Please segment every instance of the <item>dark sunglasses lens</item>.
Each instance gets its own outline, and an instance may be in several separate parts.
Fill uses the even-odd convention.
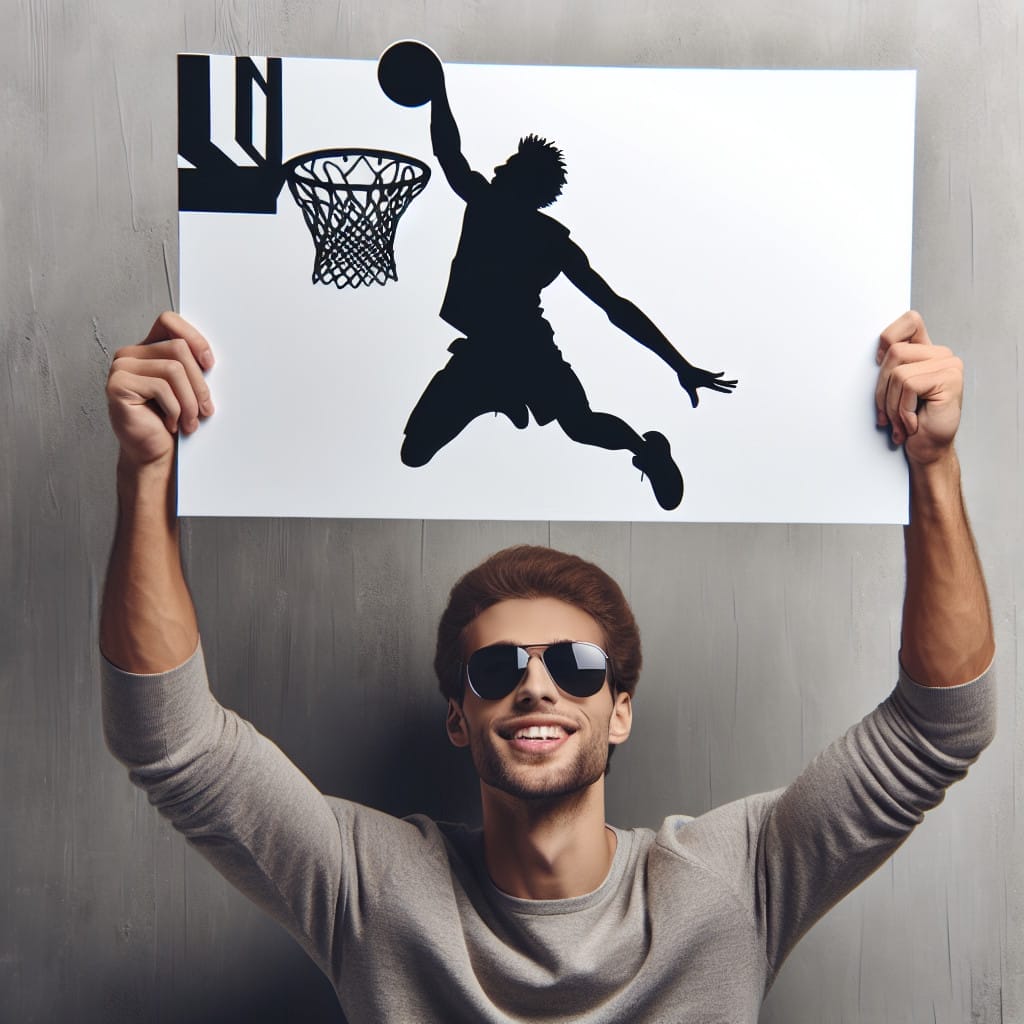
[[[500,699],[510,693],[518,684],[524,673],[527,662],[526,651],[511,644],[499,644],[477,650],[470,656],[467,667],[470,684],[475,692],[483,699],[492,700]]]
[[[607,670],[607,659],[603,651],[595,645],[583,642],[561,642],[549,646],[542,657],[554,682],[566,692],[577,697],[588,697],[597,693],[603,686]]]

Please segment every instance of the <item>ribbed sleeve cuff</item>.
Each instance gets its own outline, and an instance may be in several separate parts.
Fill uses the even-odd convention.
[[[900,667],[897,694],[912,718],[935,745],[946,752],[957,756],[976,757],[995,735],[997,705],[994,667],[990,665],[977,679],[959,685],[947,687],[924,686],[915,681]]]
[[[101,656],[102,721],[107,744],[114,756],[130,767],[145,764],[151,765],[161,760],[209,714],[212,698],[209,691],[201,643],[190,658],[180,665],[165,672],[153,674],[136,674],[123,671]]]

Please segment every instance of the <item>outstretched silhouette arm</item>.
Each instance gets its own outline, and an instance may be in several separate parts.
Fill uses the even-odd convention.
[[[643,311],[629,300],[617,294],[591,266],[585,252],[577,245],[569,240],[563,271],[567,278],[585,295],[606,312],[611,323],[660,357],[678,376],[681,385],[687,393],[694,408],[699,404],[698,389],[702,387],[729,395],[737,385],[737,380],[723,380],[723,372],[713,372],[694,366],[685,359]]]
[[[431,121],[430,128],[433,151],[452,189],[462,198],[468,201],[474,188],[486,182],[482,176],[472,170],[461,150],[461,141],[459,131],[450,107],[443,76],[431,101]]]

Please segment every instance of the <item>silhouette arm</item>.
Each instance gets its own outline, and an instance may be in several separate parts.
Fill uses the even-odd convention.
[[[568,240],[566,258],[562,268],[565,275],[584,295],[606,312],[611,323],[662,359],[677,375],[693,406],[698,404],[697,388],[704,387],[723,393],[731,393],[737,382],[733,380],[722,380],[723,372],[713,373],[695,366],[684,357],[641,309],[629,300],[617,294],[592,267],[584,251],[574,243]]]
[[[430,131],[433,151],[450,186],[462,199],[469,201],[474,191],[487,182],[482,175],[473,171],[461,150],[461,140],[459,130],[451,110],[443,79],[436,93],[432,98]]]

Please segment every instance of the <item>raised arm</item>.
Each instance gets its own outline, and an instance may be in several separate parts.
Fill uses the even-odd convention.
[[[890,427],[895,443],[904,447],[911,474],[911,523],[906,532],[907,576],[899,681],[890,696],[825,750],[782,792],[765,794],[719,809],[701,819],[709,862],[747,885],[762,924],[767,960],[775,971],[796,942],[817,919],[886,861],[930,810],[943,800],[947,788],[963,777],[994,734],[995,723],[994,680],[987,670],[993,654],[992,631],[984,585],[959,490],[959,467],[952,447],[960,416],[963,365],[949,350],[931,344],[920,316],[909,312],[882,332],[878,349],[879,374],[876,395],[879,426]],[[827,672],[827,666],[809,666],[810,677]],[[737,848],[735,835],[745,835],[748,843]]]
[[[694,366],[685,359],[643,311],[629,300],[617,294],[592,267],[584,251],[568,239],[566,254],[562,270],[566,277],[589,299],[604,310],[612,324],[658,356],[677,374],[681,385],[687,393],[694,408],[699,404],[698,389],[702,387],[729,395],[735,387],[737,380],[723,380],[723,372],[714,373]]]
[[[152,804],[234,884],[292,932],[325,970],[334,948],[334,922],[345,857],[339,821],[328,802],[279,749],[233,712],[222,707],[209,691],[193,605],[182,571],[174,504],[175,435],[194,432],[214,408],[202,372],[214,362],[209,344],[196,329],[172,312],[160,315],[143,343],[117,351],[106,385],[111,421],[121,449],[118,464],[118,523],[103,600],[99,643],[108,663],[102,671],[104,729],[108,745]],[[357,812],[347,805],[338,814]],[[358,884],[353,872],[345,881]]]
[[[120,349],[115,355],[108,378],[107,393],[110,419],[120,447],[117,471],[118,522],[103,595],[100,626],[100,647],[106,658],[121,669],[136,673],[162,672],[183,662],[193,653],[199,640],[195,613],[181,567],[178,526],[175,513],[175,435],[196,431],[201,418],[211,415],[214,407],[202,372],[214,364],[209,342],[193,327],[173,312],[160,315],[142,344]]]
[[[473,172],[461,149],[461,139],[448,99],[442,70],[439,69],[439,76],[431,102],[431,120],[430,127],[432,148],[451,187],[462,198],[468,201],[475,186],[487,183],[482,176]]]
[[[924,686],[948,686],[966,682],[980,675],[993,659],[994,641],[987,592],[961,494],[960,466],[952,443],[959,424],[963,385],[962,362],[946,348],[932,344],[920,314],[910,311],[881,332],[877,355],[880,371],[876,394],[879,426],[889,426],[894,444],[903,445],[910,470],[910,523],[905,532],[906,587],[903,611],[901,662],[909,675]]]

